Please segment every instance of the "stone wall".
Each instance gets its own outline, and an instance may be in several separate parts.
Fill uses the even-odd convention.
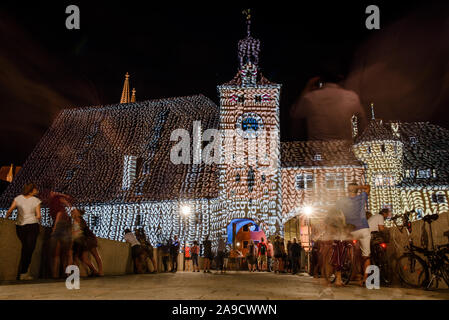
[[[15,280],[17,275],[20,260],[21,244],[16,234],[14,221],[4,219],[0,218],[0,281],[11,280]],[[119,275],[128,273],[132,273],[133,269],[131,258],[131,250],[127,243],[98,238],[98,249],[103,261],[104,271],[105,275]],[[49,277],[48,259],[46,258],[45,249],[48,241],[44,241],[48,238],[50,232],[50,228],[40,227],[40,231],[30,267],[30,272],[34,278],[45,278]],[[81,268],[81,275],[86,275],[86,270]],[[94,261],[93,256],[90,260]]]

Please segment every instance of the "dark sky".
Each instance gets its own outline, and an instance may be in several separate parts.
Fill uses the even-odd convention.
[[[212,2],[210,6],[188,2],[189,6],[180,6],[168,0],[165,7],[151,5],[154,1],[93,2],[75,1],[60,1],[56,4],[13,2],[0,4],[0,109],[0,165],[23,163],[61,108],[119,103],[125,72],[131,73],[131,86],[137,88],[137,100],[142,100],[202,93],[218,104],[216,86],[230,80],[237,72],[237,41],[245,36],[246,29],[242,11],[246,7],[225,2]],[[265,76],[270,80],[282,84],[281,109],[281,140],[307,139],[303,132],[294,129],[295,125],[289,115],[308,79],[326,70],[347,75],[347,87],[359,93],[363,104],[374,98],[379,100],[378,114],[406,121],[431,120],[449,128],[449,117],[446,109],[449,93],[449,71],[446,76],[447,47],[443,43],[448,42],[448,6],[442,2],[416,1],[331,1],[295,2],[294,6],[275,1],[269,4],[252,7],[252,34],[262,41],[260,65]],[[381,11],[381,30],[375,31],[365,29],[365,7],[370,4],[378,4]],[[81,30],[67,30],[65,26],[65,7],[70,4],[78,4],[81,12]],[[415,56],[403,59],[412,52]],[[406,88],[395,88],[406,83]]]

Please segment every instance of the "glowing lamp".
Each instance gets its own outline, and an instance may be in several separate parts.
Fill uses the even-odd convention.
[[[181,213],[185,216],[189,215],[191,213],[191,209],[190,206],[186,205],[182,205],[184,206],[181,206]]]
[[[312,207],[308,206],[307,205],[304,209],[304,211],[305,215],[309,216],[311,215],[313,211]]]

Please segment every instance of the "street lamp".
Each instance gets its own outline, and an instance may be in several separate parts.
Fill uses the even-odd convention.
[[[310,218],[313,213],[313,208],[310,206],[305,206],[303,210],[304,213],[307,219],[308,233],[308,244],[307,263],[307,269],[310,276],[311,269],[310,271],[310,261],[311,243],[311,235]]]
[[[191,208],[189,205],[185,204],[184,204],[180,206],[180,212],[181,214],[184,218],[184,241],[183,260],[183,272],[185,269],[185,263],[186,245],[186,238],[187,220],[186,222],[187,217],[191,214]]]

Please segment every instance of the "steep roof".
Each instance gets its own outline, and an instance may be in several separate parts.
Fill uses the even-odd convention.
[[[170,148],[177,143],[169,140],[173,130],[183,128],[189,131],[192,137],[193,121],[200,120],[202,129],[218,128],[219,108],[209,99],[202,95],[180,97],[94,107],[62,110],[27,160],[16,178],[0,198],[0,207],[7,207],[15,196],[21,193],[23,185],[28,182],[33,182],[40,188],[49,183],[53,184],[53,189],[71,194],[79,203],[87,204],[100,203],[124,203],[138,201],[203,198],[217,197],[218,191],[217,169],[215,165],[173,164],[170,160]],[[122,189],[123,172],[125,155],[136,155],[137,169],[135,181],[127,191]]]
[[[399,129],[404,152],[403,161],[403,166],[405,170],[436,170],[431,172],[431,178],[418,178],[416,172],[415,176],[404,177],[401,186],[408,186],[417,185],[421,186],[444,185],[449,185],[449,130],[445,128],[426,122],[414,122],[412,123],[401,123]]]
[[[288,167],[335,166],[362,166],[361,162],[357,160],[352,150],[352,142],[347,140],[332,140],[330,141],[307,141],[281,142],[281,159],[282,167]],[[317,158],[316,155],[320,155],[321,159]]]
[[[354,142],[355,144],[359,143],[380,140],[400,140],[393,132],[391,129],[391,124],[385,123],[381,120],[376,119],[372,119],[368,125],[362,133],[355,138]]]

